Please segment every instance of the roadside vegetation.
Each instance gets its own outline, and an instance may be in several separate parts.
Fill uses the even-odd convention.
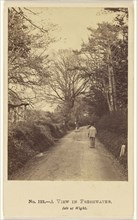
[[[127,147],[128,145],[127,132],[127,114],[122,112],[116,112],[118,113],[107,114],[102,117],[97,123],[96,125],[98,130],[98,137],[99,139],[104,145],[116,158],[122,164],[125,169],[125,172],[128,168],[127,159],[128,155],[128,151]],[[121,146],[124,145],[126,146],[126,150],[124,155],[121,157],[120,158]]]
[[[22,121],[17,122],[15,125],[13,123],[9,124],[8,146],[8,166],[9,174],[11,174],[20,168],[29,160],[37,154],[47,151],[49,148],[54,146],[54,145],[58,140],[60,138],[66,134],[66,130],[65,126],[61,123],[57,121],[55,122],[54,118],[52,118],[51,114],[46,114],[43,112],[34,112],[33,110],[33,116],[31,116],[32,112],[28,111],[27,119]]]

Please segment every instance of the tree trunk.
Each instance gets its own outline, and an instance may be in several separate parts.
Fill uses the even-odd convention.
[[[110,64],[108,64],[108,83],[109,81],[108,90],[108,97],[110,105],[110,111],[113,111],[114,109],[113,95],[112,80],[112,74],[110,66]]]
[[[109,97],[109,93],[107,92],[106,92],[106,96],[108,105],[109,111],[112,112],[113,111],[110,101]]]
[[[112,89],[113,101],[114,111],[118,110],[117,109],[117,105],[116,94],[116,86],[114,72],[113,70],[112,59],[111,49],[109,47],[109,58],[110,64],[109,62],[111,74],[112,85]]]
[[[114,111],[117,111],[117,102],[116,91],[116,87],[115,78],[113,70],[113,66],[112,68],[112,80],[113,94],[114,107]]]
[[[108,53],[108,75],[109,87],[108,91],[109,89],[108,93],[109,91],[109,96],[111,108],[110,109],[111,111],[115,111],[117,110],[117,106],[116,93],[116,87],[114,73],[112,63],[112,56],[110,47],[109,46],[107,51]]]

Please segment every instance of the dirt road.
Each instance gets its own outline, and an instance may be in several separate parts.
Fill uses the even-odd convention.
[[[86,127],[82,127],[78,132],[73,131],[60,140],[55,146],[48,151],[42,154],[38,155],[34,158],[22,169],[18,173],[11,178],[14,180],[82,180],[105,181],[122,181],[127,179],[123,174],[121,167],[115,159],[104,147],[97,139],[95,148],[89,148],[89,141],[87,136],[87,132],[88,132]]]

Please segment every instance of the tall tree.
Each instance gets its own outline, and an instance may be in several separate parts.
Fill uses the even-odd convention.
[[[116,16],[114,20],[114,25],[116,25],[119,31],[119,38],[117,39],[117,43],[119,45],[114,48],[116,48],[115,53],[113,56],[115,55],[114,69],[116,82],[117,97],[117,101],[119,108],[127,108],[128,87],[128,8],[105,8],[104,11],[106,11],[108,13],[114,13]]]
[[[86,92],[88,85],[88,79],[83,78],[83,72],[84,71],[79,68],[79,61],[78,56],[73,53],[72,51],[68,50],[63,50],[58,53],[58,57],[55,62],[55,60],[54,60],[50,69],[50,77],[48,78],[49,90],[46,94],[46,99],[47,99],[51,102],[57,103],[58,105],[62,106],[66,123],[67,124],[70,118],[71,111],[74,106],[77,97],[78,97]]]
[[[122,97],[119,97],[117,93],[118,87],[117,88],[118,74],[118,69],[117,71],[118,64],[117,60],[122,61],[120,55],[121,57],[121,53],[118,53],[122,50],[121,39],[121,26],[116,25],[112,25],[108,23],[101,23],[103,24],[98,24],[98,25],[97,29],[88,28],[89,32],[90,30],[90,35],[88,43],[84,43],[82,46],[82,53],[87,57],[88,63],[89,68],[87,69],[88,75],[91,75],[91,84],[97,88],[102,91],[102,92],[106,98],[110,112],[118,110],[117,109],[118,101]],[[122,85],[122,80],[121,83]]]

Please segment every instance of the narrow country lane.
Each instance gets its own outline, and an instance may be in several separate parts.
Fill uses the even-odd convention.
[[[123,175],[122,169],[118,162],[104,147],[97,139],[96,142],[96,148],[89,148],[89,141],[87,135],[88,131],[86,126],[79,129],[79,132],[73,131],[60,140],[54,147],[43,153],[40,157],[38,155],[34,158],[28,163],[25,166],[25,167],[15,174],[11,179],[14,180],[80,180],[87,181],[91,180],[96,181],[120,181],[127,180],[126,176]]]

